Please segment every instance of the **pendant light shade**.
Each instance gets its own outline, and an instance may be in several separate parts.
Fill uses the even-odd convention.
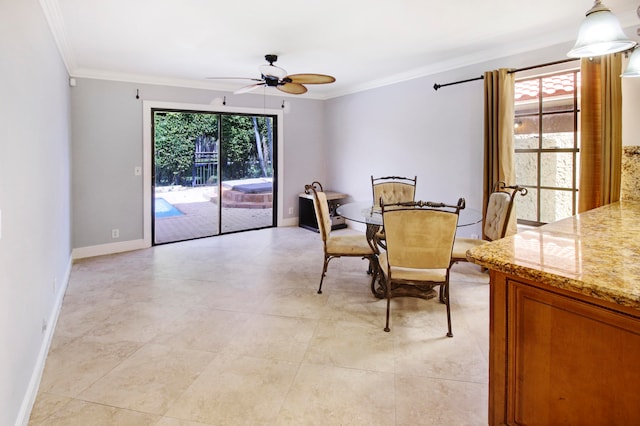
[[[640,77],[640,48],[636,48],[631,55],[628,62],[627,67],[621,77]]]
[[[621,52],[633,48],[637,43],[627,38],[622,29],[618,20],[611,12],[609,8],[602,4],[600,0],[596,0],[594,6],[586,13],[586,17],[583,21],[579,29],[578,37],[574,48],[568,52],[567,56],[575,58],[590,57],[600,56],[612,53]]]

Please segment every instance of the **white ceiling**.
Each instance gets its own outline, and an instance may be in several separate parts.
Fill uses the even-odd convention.
[[[540,0],[536,1],[512,0],[326,0],[322,1],[206,0],[40,0],[71,76],[227,90],[234,90],[249,83],[239,80],[206,80],[208,76],[260,78],[258,66],[265,64],[264,55],[271,52],[280,56],[277,65],[291,73],[317,73],[334,75],[338,81],[327,85],[308,85],[309,91],[303,97],[324,99],[550,45],[574,40],[585,13],[594,3],[589,0]],[[637,14],[638,0],[608,0],[604,2],[626,27],[640,24]],[[626,31],[629,37],[636,39],[636,35]]]

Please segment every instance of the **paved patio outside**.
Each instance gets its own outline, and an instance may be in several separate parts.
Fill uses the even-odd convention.
[[[171,188],[156,188],[155,197],[161,197],[181,211],[184,215],[161,218],[155,218],[155,243],[158,244],[217,235],[221,233],[227,233],[258,228],[273,226],[273,209],[222,208],[222,229],[219,231],[218,218],[218,204],[210,201],[211,197],[217,198],[217,187],[173,187]]]

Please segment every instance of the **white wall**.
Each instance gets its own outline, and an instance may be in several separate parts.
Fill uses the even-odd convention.
[[[0,248],[0,425],[11,425],[26,421],[34,397],[58,308],[68,277],[70,262],[70,146],[68,77],[37,0],[0,0],[0,116],[0,207],[2,214]],[[47,323],[48,330],[42,331],[43,323]]]

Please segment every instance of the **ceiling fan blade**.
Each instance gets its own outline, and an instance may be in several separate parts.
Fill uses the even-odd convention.
[[[332,76],[320,74],[294,74],[292,75],[288,75],[286,78],[291,80],[292,83],[307,84],[323,84],[332,83],[337,80]]]
[[[301,84],[297,83],[287,83],[289,82],[282,84],[277,86],[277,89],[284,92],[292,94],[303,94],[307,92],[307,88]]]
[[[235,91],[234,90],[234,94],[241,94],[249,92],[254,90],[259,87],[264,86],[265,86],[265,83],[264,82],[260,82],[262,83],[253,84],[246,86],[243,87]]]

